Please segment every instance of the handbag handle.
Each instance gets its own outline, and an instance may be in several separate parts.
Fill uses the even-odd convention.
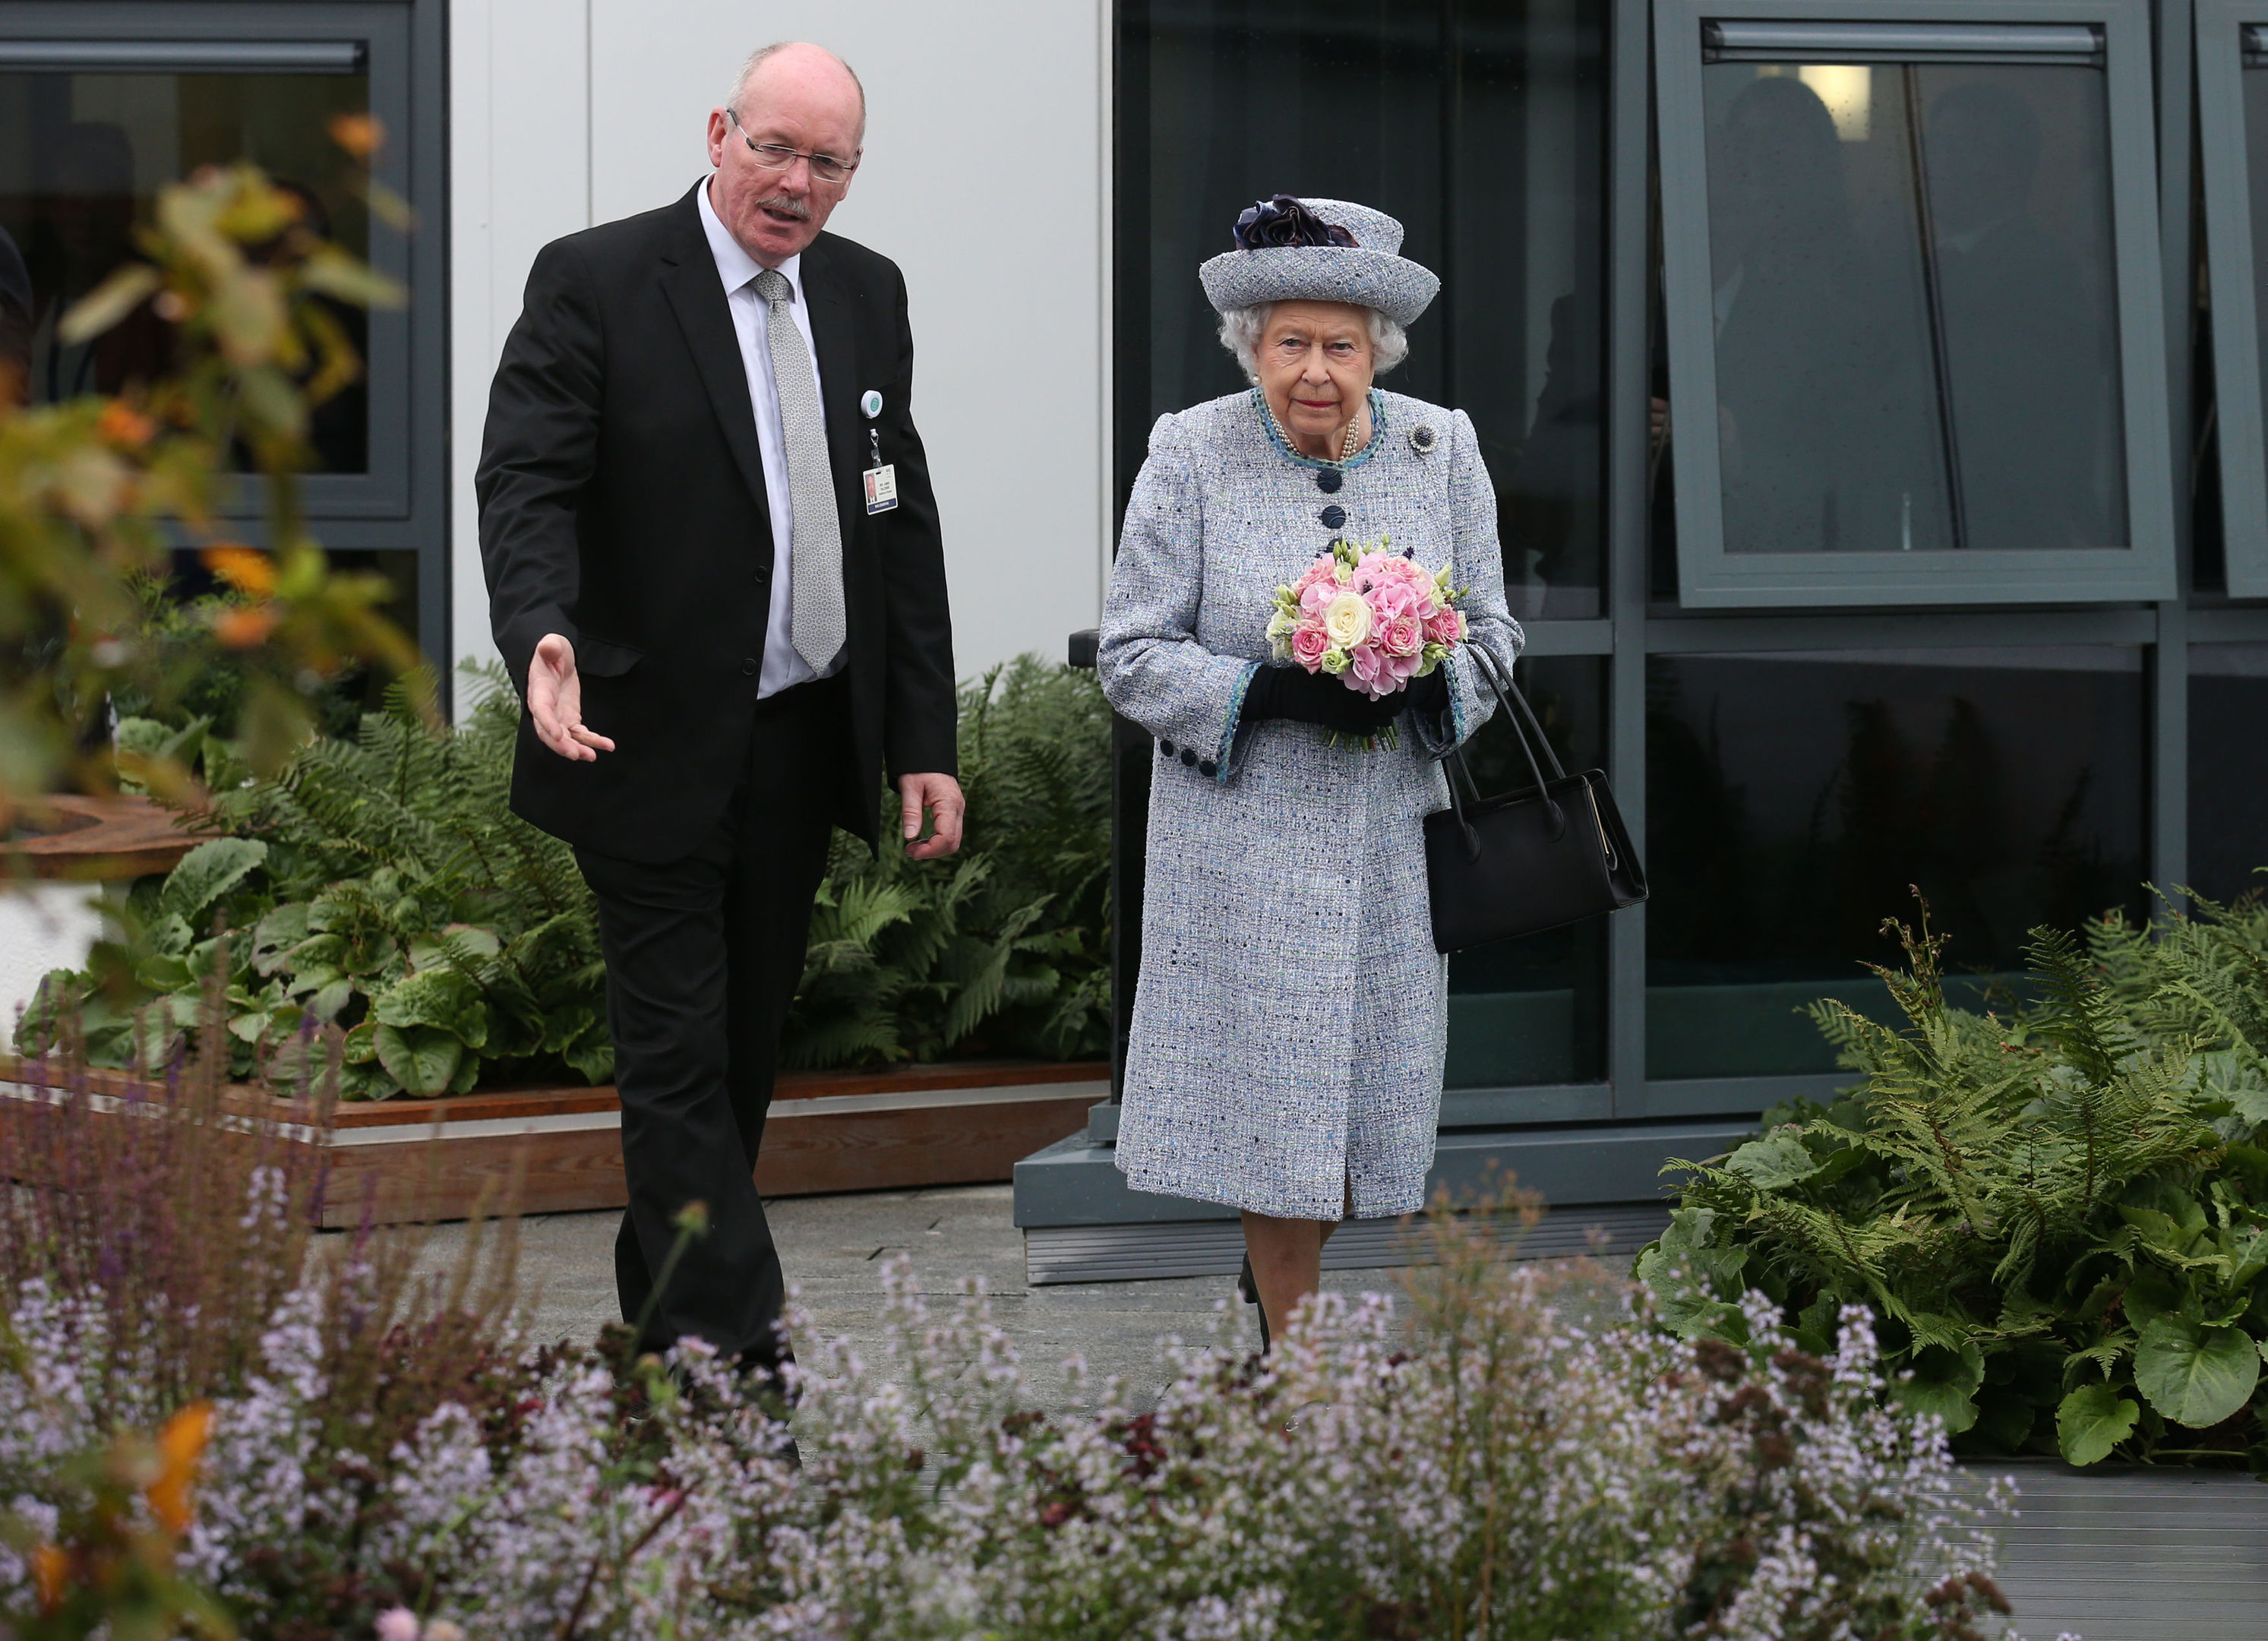
[[[1518,686],[1503,676],[1492,654],[1476,641],[1463,646],[1463,653],[1469,654],[1504,710],[1535,780],[1535,789],[1544,801],[1550,824],[1550,836],[1555,840],[1564,834],[1565,821],[1564,809],[1551,795],[1536,753],[1540,746],[1543,764],[1548,764],[1553,780],[1565,780],[1565,772]],[[1448,783],[1453,809],[1464,839],[1469,857],[1476,860],[1481,853],[1478,834],[1467,815],[1459,788],[1461,777],[1476,805],[1481,797],[1461,747],[1452,750],[1447,758],[1452,766]]]

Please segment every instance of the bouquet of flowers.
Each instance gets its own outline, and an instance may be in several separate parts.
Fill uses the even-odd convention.
[[[1383,538],[1374,549],[1336,540],[1294,584],[1278,588],[1267,633],[1278,660],[1291,659],[1310,673],[1328,672],[1374,700],[1406,687],[1410,678],[1429,676],[1467,635],[1467,619],[1454,605],[1462,590],[1451,588],[1449,565],[1430,573],[1408,558],[1394,555]]]

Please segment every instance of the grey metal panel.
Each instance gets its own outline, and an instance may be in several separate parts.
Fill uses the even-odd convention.
[[[1712,55],[1727,60],[1863,61],[1874,58],[2078,62],[2099,62],[2103,48],[2101,32],[2092,26],[2059,24],[1813,22],[1711,19],[1703,25],[1705,45]]]
[[[1600,655],[1611,654],[1614,641],[1611,619],[1540,621],[1522,624],[1527,640],[1523,654],[1540,656]]]
[[[1037,1227],[1026,1231],[1027,1282],[1034,1286],[1192,1276],[1230,1276],[1239,1270],[1246,1252],[1241,1223],[1225,1220],[1141,1224]],[[1522,1230],[1516,1220],[1493,1219],[1482,1226],[1505,1260],[1531,1260],[1633,1252],[1660,1235],[1669,1223],[1667,1205],[1648,1202],[1594,1207],[1548,1216],[1534,1228]],[[1346,1223],[1325,1244],[1322,1263],[1325,1270],[1395,1268],[1432,1263],[1423,1223],[1387,1219]]]
[[[1612,1089],[1606,1083],[1516,1086],[1447,1090],[1443,1094],[1439,1121],[1440,1128],[1466,1127],[1501,1128],[1526,1124],[1606,1120],[1616,1115]]]
[[[1510,1183],[1539,1192],[1554,1206],[1650,1201],[1664,1194],[1660,1167],[1672,1157],[1703,1158],[1732,1149],[1753,1131],[1749,1121],[1715,1121],[1509,1130],[1453,1130],[1440,1134],[1427,1193],[1446,1190],[1459,1205],[1491,1199]],[[1129,1191],[1108,1147],[1094,1145],[1082,1132],[1018,1163],[1014,1171],[1014,1220],[1019,1226],[1118,1224],[1147,1222],[1235,1218],[1226,1206]]]
[[[2153,608],[2105,610],[1851,614],[1808,616],[1689,617],[1653,621],[1647,629],[1647,650],[1654,654],[2037,646],[2146,645],[2157,639],[2160,622]]]
[[[1739,1115],[1751,1119],[1771,1106],[1799,1097],[1824,1102],[1859,1079],[1854,1072],[1835,1072],[1788,1076],[1681,1079],[1649,1082],[1643,1091],[1641,1110],[1646,1116],[1657,1119]]]
[[[1708,14],[1735,9],[1744,20],[1787,24],[1839,21],[1951,25],[1974,21],[1971,0],[1659,0],[1654,18],[1665,300],[1671,381],[1681,600],[1689,608],[2037,602],[2043,585],[2065,601],[2160,600],[2176,596],[2171,462],[2165,420],[2166,374],[2158,242],[2148,0],[2004,0],[1994,8],[1999,24],[2085,24],[2102,28],[2106,41],[2112,206],[2128,477],[2129,546],[2099,550],[1733,554],[1724,549],[1718,445],[1700,29]]]
[[[1609,117],[1607,418],[1608,607],[1614,624],[1615,647],[1609,670],[1607,771],[1639,861],[1648,859],[1645,727],[1648,577],[1648,408],[1651,149],[1649,140],[1650,63],[1646,0],[1616,0],[1611,41],[1613,94]],[[1608,1007],[1607,1071],[1616,1116],[1627,1116],[1645,1079],[1646,906],[1641,904],[1611,916],[1607,928]]]
[[[359,42],[339,41],[247,41],[83,40],[18,40],[0,41],[0,71],[67,71],[124,72],[146,71],[306,72],[353,73],[363,66],[365,54]]]
[[[2191,646],[2210,643],[2268,643],[2268,609],[2191,608],[2187,613],[2188,641]]]
[[[2215,299],[2212,312],[2227,587],[2232,596],[2268,597],[2268,440],[2264,440],[2256,290],[2263,270],[2255,268],[2243,105],[2242,29],[2249,22],[2268,21],[2268,0],[2196,0],[2196,47],[2198,117],[2202,156],[2208,277]]]

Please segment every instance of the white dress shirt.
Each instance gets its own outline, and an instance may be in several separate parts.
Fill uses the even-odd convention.
[[[748,387],[759,440],[773,543],[769,616],[758,691],[760,699],[818,676],[795,649],[792,639],[793,514],[781,418],[768,336],[770,310],[752,283],[763,269],[733,237],[715,212],[705,183],[696,195],[699,213],[726,297]],[[790,312],[802,335],[816,385],[818,371],[808,307],[800,281],[799,254],[777,266],[792,290]],[[830,676],[843,665],[844,653],[838,653],[825,670]]]

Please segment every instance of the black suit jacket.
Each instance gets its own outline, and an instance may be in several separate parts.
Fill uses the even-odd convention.
[[[577,846],[632,861],[666,861],[691,852],[719,820],[746,758],[766,635],[773,552],[758,437],[741,356],[694,192],[669,206],[558,240],[539,253],[495,378],[476,487],[493,634],[523,699],[535,643],[555,631],[575,645],[585,723],[617,743],[590,763],[571,762],[543,748],[524,713],[512,794],[516,813]],[[940,536],[923,447],[909,412],[912,351],[903,279],[894,262],[853,242],[822,233],[801,258],[842,524],[855,783],[840,783],[837,824],[876,844],[880,775],[956,771],[954,679]],[[896,475],[899,507],[869,516],[862,491],[871,425]],[[869,388],[882,395],[881,417],[870,425],[858,403]]]

